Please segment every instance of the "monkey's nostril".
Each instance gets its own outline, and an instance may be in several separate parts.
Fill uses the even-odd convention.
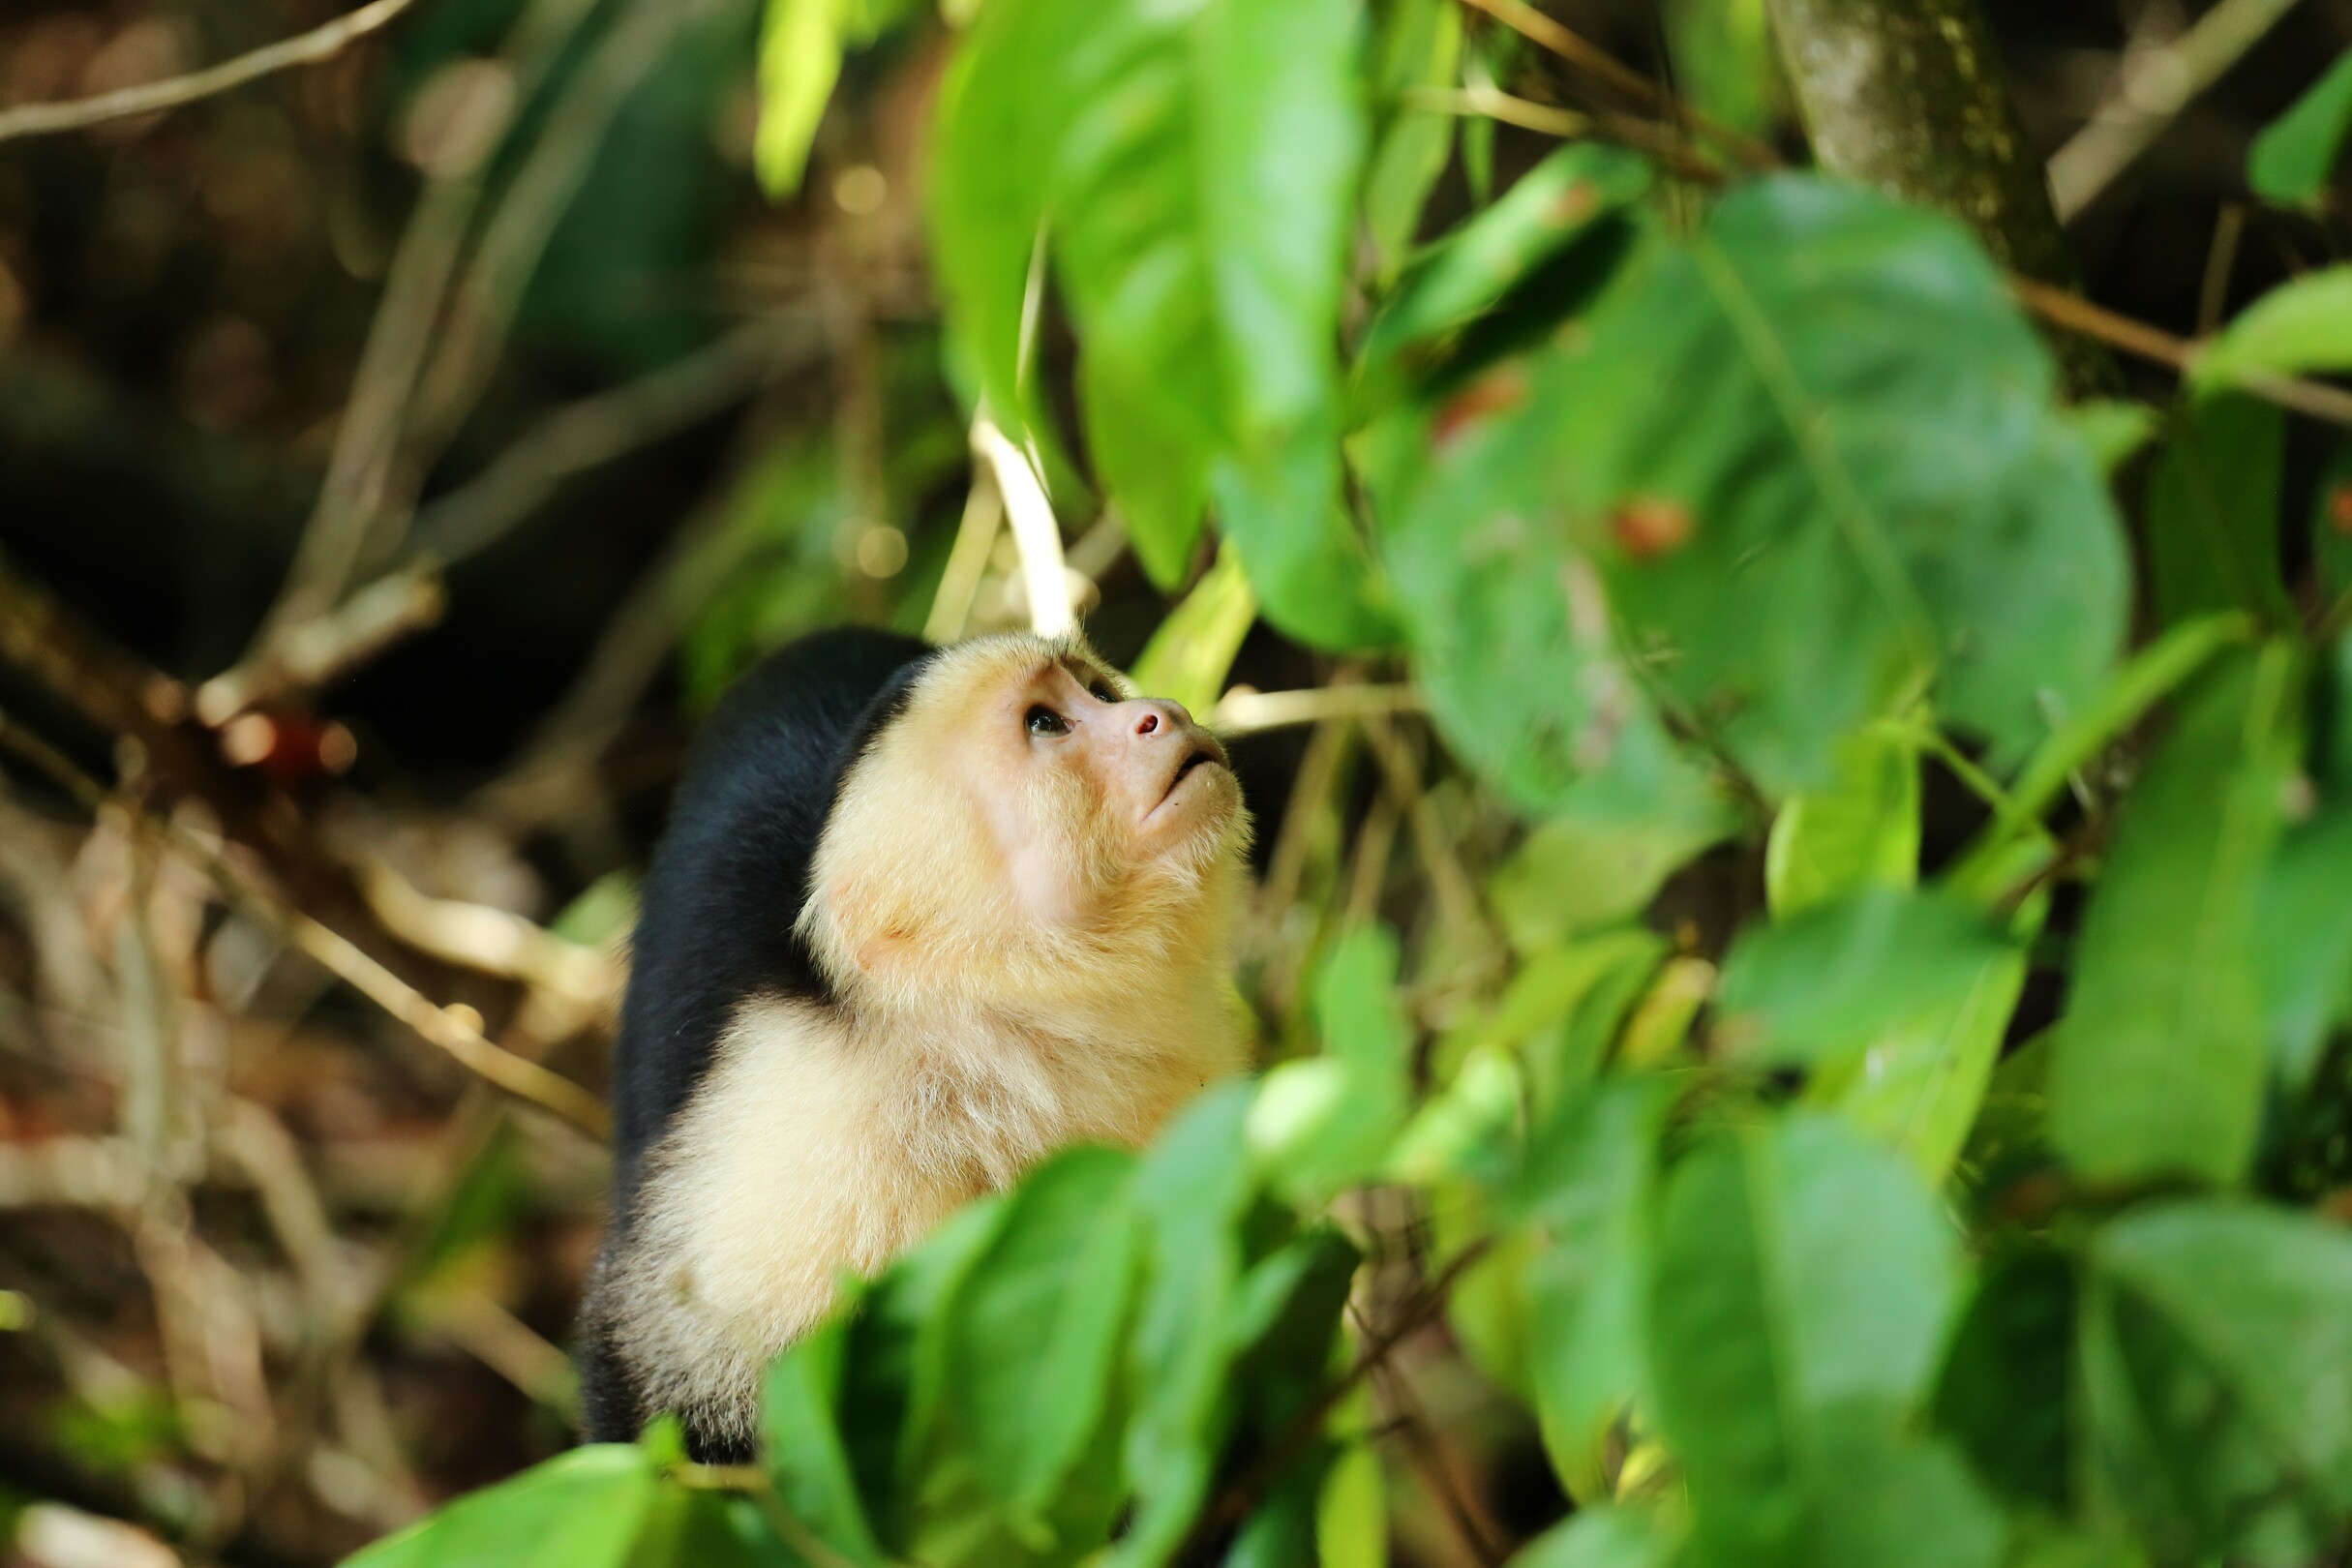
[[[1154,734],[1160,727],[1160,716],[1156,713],[1147,711],[1138,719],[1135,729],[1137,736]]]

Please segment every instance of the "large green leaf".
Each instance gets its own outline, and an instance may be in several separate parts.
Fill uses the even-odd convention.
[[[2106,493],[2078,438],[2054,419],[2051,364],[1992,268],[1958,226],[1852,188],[1791,175],[1751,183],[1722,200],[1698,235],[1610,288],[1584,332],[1495,381],[1486,420],[1455,433],[1382,538],[1439,716],[1508,789],[1536,799],[1646,736],[1646,704],[1612,667],[1621,638],[1683,716],[1711,731],[1772,794],[1825,782],[1839,737],[1935,684],[1938,709],[1992,742],[1996,764],[2010,761],[2096,692],[2122,640],[2126,588],[2120,535]],[[1507,704],[1493,683],[1542,694]],[[1571,543],[1599,574],[1579,579]]]
[[[2352,51],[2347,51],[2283,114],[2270,124],[2254,140],[2247,158],[2248,182],[2259,195],[2275,202],[2312,203],[2326,191],[2331,170],[2352,123]]]
[[[2085,1174],[2102,1180],[2186,1174],[2225,1183],[2240,1174],[2252,1151],[2265,1071],[2264,1028],[2253,947],[2253,893],[2280,827],[2282,793],[2294,757],[2297,654],[2276,645],[2214,670],[2186,700],[2179,722],[2120,811],[2110,855],[2083,920],[2066,1013],[2060,1024],[2049,1084],[2052,1141]]]
[[[2074,1265],[2062,1254],[2035,1249],[1989,1262],[1955,1332],[1936,1395],[1936,1426],[1958,1444],[1984,1482],[2008,1500],[2040,1504],[2063,1518],[2075,1501],[2075,1465],[2082,1435],[2079,1392],[2072,1383],[2079,1295]]]
[[[980,1478],[1027,1538],[1040,1546],[1052,1543],[1048,1514],[1090,1444],[1102,1433],[1138,1260],[1138,1229],[1127,1194],[1133,1158],[1115,1150],[1082,1149],[1062,1155],[1033,1173],[1010,1198],[1003,1224],[946,1312],[951,1343],[945,1394]]]
[[[655,1494],[656,1477],[650,1457],[637,1446],[605,1444],[576,1449],[498,1485],[471,1494],[348,1559],[347,1568],[617,1568],[626,1560]]]
[[[2284,434],[2283,414],[2274,406],[2240,394],[2187,401],[2178,412],[2150,488],[2147,518],[2149,570],[2159,618],[2169,623],[2209,612],[2236,609],[2253,612],[2275,625],[2288,624],[2293,617],[2279,573],[2279,484]]]
[[[1977,983],[1986,967],[2008,950],[2000,931],[1982,913],[1949,896],[1882,888],[1817,906],[1740,934],[1726,958],[1720,993],[1720,1038],[1736,1049],[1775,1063],[1824,1061],[1862,1047],[1875,1036],[1919,1013],[1958,1005]]]
[[[1611,1507],[1580,1512],[1566,1523],[1544,1534],[1509,1560],[1512,1568],[1665,1568],[1674,1560],[1674,1535],[1651,1517],[1629,1509]]]
[[[2232,1560],[2303,1562],[2352,1520],[2352,1235],[2313,1218],[2234,1202],[2202,1200],[2144,1210],[2116,1222],[2098,1239],[2085,1316],[2085,1379],[2096,1443],[2093,1478],[2108,1500],[2133,1520],[2160,1561],[2228,1553]]]
[[[944,90],[937,134],[936,249],[944,287],[1000,410],[1023,408],[1017,363],[1025,284],[1040,232],[1047,234],[1080,339],[1079,395],[1096,462],[1146,567],[1163,585],[1183,575],[1213,483],[1219,488],[1270,618],[1325,641],[1377,640],[1380,618],[1365,604],[1363,574],[1343,574],[1349,540],[1338,512],[1334,355],[1346,220],[1363,136],[1355,78],[1355,8],[1342,0],[1001,0],[984,8]],[[1334,568],[1317,581],[1301,558]]]
[[[1450,157],[1454,136],[1454,116],[1402,102],[1403,95],[1417,87],[1449,87],[1456,81],[1461,54],[1463,14],[1454,0],[1390,0],[1374,7],[1368,74],[1373,90],[1381,96],[1379,123],[1364,181],[1365,225],[1382,282],[1393,276],[1414,240],[1428,196]]]
[[[1898,1443],[1895,1434],[1936,1363],[1956,1280],[1955,1239],[1917,1178],[1892,1157],[1829,1119],[1797,1113],[1705,1141],[1672,1173],[1664,1195],[1649,1301],[1650,1361],[1660,1427],[1687,1474],[1697,1529],[1710,1561],[1753,1565],[1989,1563],[1980,1504],[1945,1455]],[[1918,1557],[1888,1551],[1875,1516],[1841,1517],[1860,1503],[1886,1510],[1900,1497],[1919,1506]],[[1853,1475],[1857,1466],[1881,1472],[1886,1490],[1868,1495]],[[1931,1552],[1927,1520],[1946,1530]]]

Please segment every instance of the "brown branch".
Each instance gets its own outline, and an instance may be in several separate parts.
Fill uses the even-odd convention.
[[[1402,1343],[1441,1314],[1453,1285],[1493,1249],[1493,1238],[1482,1237],[1461,1250],[1419,1293],[1407,1299],[1380,1331],[1368,1336],[1356,1360],[1345,1373],[1325,1387],[1260,1456],[1203,1508],[1185,1546],[1175,1555],[1175,1560],[1190,1560],[1211,1531],[1246,1518],[1271,1484],[1316,1442],[1325,1421],[1353,1389],[1387,1360]]]
[[[374,0],[369,4],[307,32],[194,73],[72,101],[21,106],[0,111],[0,141],[27,136],[58,133],[169,109],[227,91],[279,71],[326,61],[355,41],[386,26],[413,4],[415,0]]]
[[[600,1141],[610,1136],[610,1117],[600,1101],[580,1085],[497,1044],[453,1011],[435,1003],[347,938],[292,905],[176,824],[148,817],[149,828],[175,854],[210,877],[226,896],[482,1079]],[[43,772],[94,814],[122,803],[54,747],[0,713],[0,744]]]
[[[1567,65],[1651,110],[1670,113],[1745,166],[1758,169],[1776,167],[1781,162],[1774,150],[1703,114],[1675,99],[1667,89],[1638,73],[1551,16],[1521,0],[1462,0],[1462,4],[1483,13],[1563,60]]]

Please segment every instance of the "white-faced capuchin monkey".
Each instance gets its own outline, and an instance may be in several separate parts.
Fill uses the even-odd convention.
[[[644,892],[616,1060],[617,1166],[613,1215],[583,1311],[581,1356],[590,1436],[626,1441],[656,1412],[676,1411],[696,1458],[725,1463],[751,1456],[765,1365],[828,1312],[840,1270],[872,1274],[964,1200],[1010,1183],[1046,1153],[1072,1142],[1143,1143],[1185,1098],[1245,1065],[1247,1032],[1228,959],[1249,822],[1221,746],[1176,704],[1138,697],[1077,638],[989,637],[940,649],[879,631],[838,629],[792,645],[741,678],[717,709],[680,788]]]

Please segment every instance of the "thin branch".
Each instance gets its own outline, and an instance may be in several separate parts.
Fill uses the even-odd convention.
[[[2058,215],[2065,222],[2083,212],[2162,135],[2191,102],[2215,84],[2295,6],[2298,0],[2221,0],[2177,39],[2157,46],[2127,46],[2111,91],[2089,122],[2049,159],[2046,169]]]
[[[2124,351],[2184,373],[2191,370],[2203,346],[2101,307],[2061,288],[2012,274],[2007,281],[2012,291],[2027,309],[2046,320],[2105,343]],[[2287,408],[2337,425],[2352,426],[2352,392],[2309,379],[2256,372],[2234,373],[2234,385]]]
[[[765,317],[732,331],[709,346],[630,383],[576,401],[558,409],[506,448],[479,476],[422,510],[412,527],[420,549],[446,566],[490,547],[547,499],[563,481],[706,419],[796,368],[814,345],[810,321],[797,316]]]
[[[172,852],[209,876],[227,897],[479,1077],[601,1141],[610,1136],[610,1118],[602,1102],[581,1086],[493,1042],[454,1011],[436,1004],[344,936],[290,904],[175,823],[150,818],[150,827]],[[94,814],[120,805],[116,798],[45,741],[0,713],[0,744],[42,771]]]
[[[280,71],[326,61],[355,41],[386,26],[413,4],[415,0],[374,0],[369,4],[307,32],[194,73],[72,101],[22,106],[0,111],[0,142],[26,136],[51,134],[166,110],[225,92]]]
[[[1028,593],[1032,629],[1041,636],[1058,636],[1075,625],[1059,528],[1044,491],[1028,458],[983,411],[973,423],[970,440],[975,456],[989,467],[1018,548],[1023,580]]]
[[[1402,684],[1344,684],[1264,694],[1242,686],[1230,689],[1219,702],[1211,717],[1211,726],[1222,735],[1235,736],[1341,718],[1377,716],[1422,710],[1423,698],[1415,688]]]
[[[1649,109],[1670,113],[1747,167],[1761,169],[1778,166],[1781,161],[1772,149],[1703,114],[1556,20],[1521,0],[1461,0],[1463,5],[1483,13],[1563,60],[1566,64]]]
[[[926,642],[943,646],[961,637],[986,570],[988,559],[1004,519],[1004,505],[990,471],[984,465],[974,476],[952,546],[922,632]]]

